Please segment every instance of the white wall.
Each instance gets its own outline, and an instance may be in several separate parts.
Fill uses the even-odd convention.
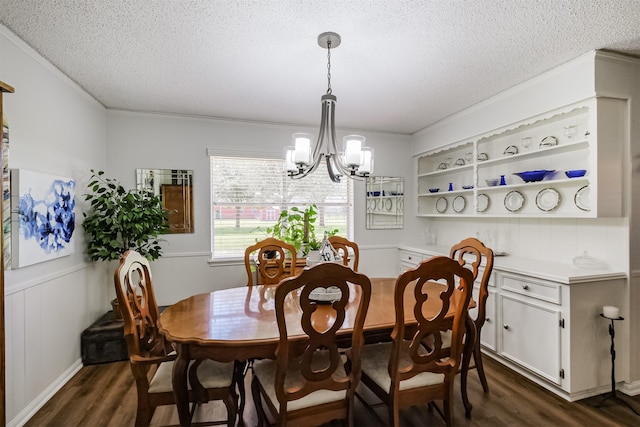
[[[99,265],[87,263],[84,256],[82,231],[80,226],[81,214],[76,211],[76,250],[73,255],[23,268],[5,272],[6,336],[6,409],[9,426],[26,417],[76,369],[80,366],[80,333],[105,311],[110,288],[104,268]],[[76,178],[78,189],[86,186],[89,168],[106,166],[106,114],[103,107],[6,29],[0,26],[0,79],[15,88],[15,93],[4,95],[4,111],[10,126],[10,167]]]
[[[284,146],[289,144],[292,133],[299,131],[317,133],[317,129],[294,126],[261,124],[169,115],[110,111],[108,113],[108,145],[107,160],[110,175],[118,179],[126,186],[135,186],[135,168],[190,169],[194,171],[194,188],[195,234],[166,235],[166,255],[153,263],[154,285],[159,304],[169,304],[195,293],[243,285],[246,283],[246,273],[241,262],[210,265],[210,182],[208,148],[218,153],[255,155],[278,158],[282,156]],[[361,247],[361,271],[374,276],[387,276],[396,272],[396,247],[402,240],[405,230],[365,230],[365,186],[363,181],[355,181],[355,239]],[[403,176],[410,186],[413,181],[410,138],[406,136],[356,131],[367,137],[367,144],[375,148],[375,175]],[[413,220],[413,197],[407,197],[405,221],[410,224]],[[353,132],[338,130],[338,138]]]

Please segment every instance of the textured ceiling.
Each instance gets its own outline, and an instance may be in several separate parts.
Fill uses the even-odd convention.
[[[409,134],[510,87],[594,49],[608,49],[640,57],[640,0],[400,0],[388,1],[362,0],[341,1],[287,0],[0,0],[0,22],[90,93],[107,108],[205,116],[264,122],[317,125],[320,117],[320,98],[327,89],[326,51],[317,46],[317,35],[328,30],[340,33],[343,43],[332,52],[332,89],[338,99],[336,121],[339,128],[374,130]]]

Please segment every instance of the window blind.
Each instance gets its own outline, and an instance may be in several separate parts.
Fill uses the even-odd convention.
[[[278,218],[281,211],[295,206],[302,209],[311,204],[316,204],[318,211],[318,217],[315,225],[317,238],[321,239],[325,229],[339,229],[339,234],[352,238],[353,220],[353,181],[344,177],[340,183],[334,183],[330,180],[324,162],[313,173],[302,179],[290,179],[284,171],[284,161],[280,159],[210,156],[211,186],[211,215],[212,219],[211,244],[213,258],[226,258],[243,256],[246,247],[267,237],[266,228],[272,226]]]

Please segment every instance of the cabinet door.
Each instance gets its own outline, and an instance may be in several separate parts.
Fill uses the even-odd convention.
[[[484,324],[481,331],[481,345],[494,351],[496,350],[496,293],[490,289],[486,304],[486,316]],[[473,297],[475,301],[478,301],[479,288],[475,287],[473,293]],[[477,315],[477,307],[469,310],[472,318],[475,319]],[[477,283],[476,286],[480,286]]]
[[[502,344],[500,354],[504,357],[524,367],[554,383],[560,385],[562,380],[560,372],[561,368],[560,322],[561,314],[560,310],[548,308],[530,301],[513,298],[508,295],[501,295],[502,326],[500,330]]]

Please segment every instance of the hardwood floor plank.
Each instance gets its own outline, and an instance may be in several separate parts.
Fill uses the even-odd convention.
[[[483,392],[476,373],[470,371],[468,384],[470,400],[474,406],[471,419],[466,419],[460,396],[459,379],[456,383],[454,407],[454,424],[458,426],[477,427],[481,426],[502,427],[522,426],[603,427],[635,427],[640,425],[640,417],[624,405],[614,401],[608,401],[600,408],[594,408],[603,398],[599,396],[577,402],[568,402],[491,359],[485,358],[485,370],[491,391],[488,395]],[[31,427],[121,427],[134,425],[136,410],[136,398],[135,386],[128,362],[118,362],[84,367],[24,426]],[[403,427],[444,426],[444,422],[435,411],[429,412],[426,406],[420,406],[401,410],[401,422]],[[377,419],[356,399],[355,416],[356,426],[379,427],[386,426],[387,412],[385,405],[374,408],[382,420]],[[227,415],[224,406],[221,402],[211,402],[198,408],[193,420],[201,422],[224,419]],[[179,426],[179,420],[174,406],[157,408],[151,426]],[[255,426],[257,419],[254,406],[249,393],[243,419],[246,426]],[[640,411],[640,396],[630,397],[617,394]],[[367,401],[375,402],[375,397],[361,385],[359,391]],[[337,427],[342,425],[337,421],[328,424],[324,427]],[[249,373],[245,382],[248,391],[251,378]]]

